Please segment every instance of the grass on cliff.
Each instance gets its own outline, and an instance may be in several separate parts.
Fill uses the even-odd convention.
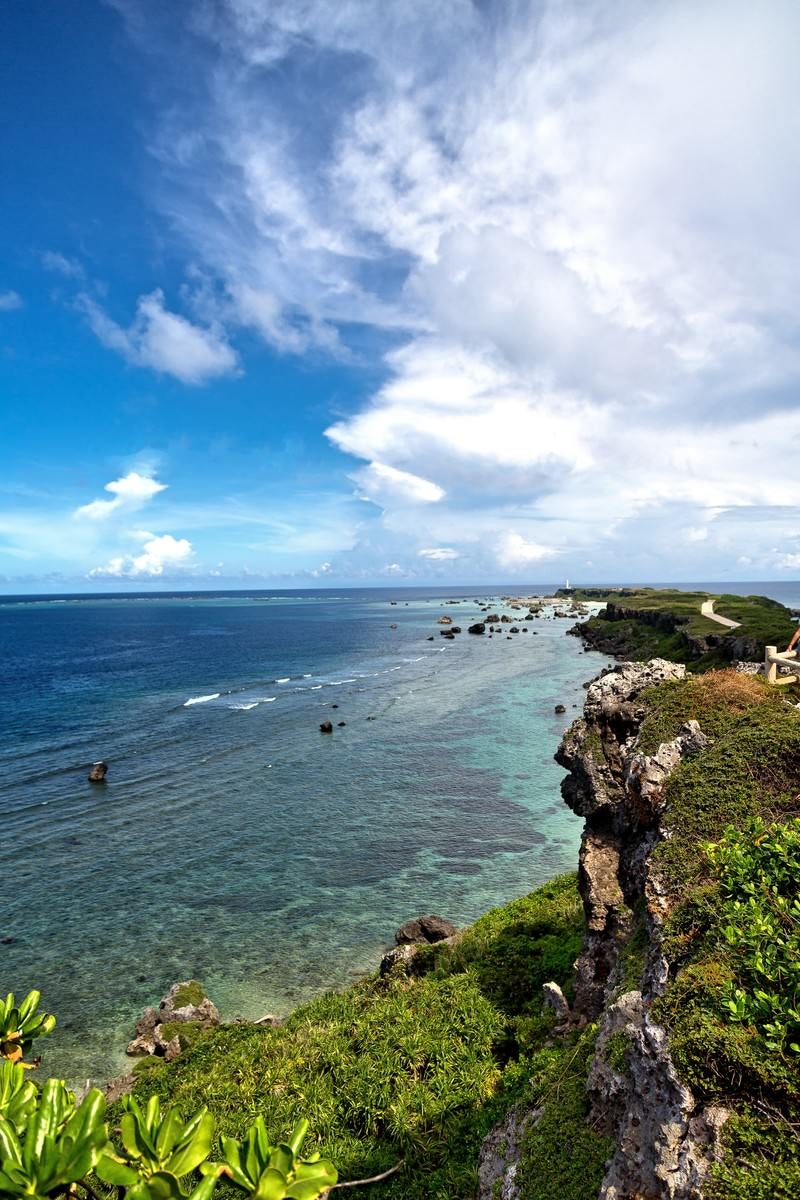
[[[700,1103],[719,1103],[734,1110],[737,1118],[724,1128],[725,1157],[706,1193],[715,1200],[747,1200],[800,1195],[800,1058],[770,1032],[769,1014],[761,1020],[748,1014],[773,1003],[773,1020],[789,1020],[790,993],[781,1001],[779,983],[768,1004],[767,974],[775,947],[758,944],[758,905],[765,915],[778,913],[770,938],[781,940],[776,878],[791,896],[800,896],[800,877],[783,852],[785,838],[775,837],[775,862],[770,861],[763,827],[780,827],[800,812],[800,713],[786,702],[785,694],[755,678],[725,670],[660,685],[642,696],[649,710],[640,733],[640,747],[648,753],[675,735],[686,720],[695,718],[712,741],[707,748],[683,760],[667,781],[665,822],[670,835],[652,855],[671,911],[665,927],[664,949],[671,968],[671,980],[663,997],[654,1004],[653,1016],[669,1028],[672,1057],[682,1080],[692,1088]],[[750,997],[737,1018],[729,1008],[738,991]],[[794,937],[795,912],[786,910],[787,934]],[[778,958],[778,969],[792,973],[798,964]],[[740,851],[738,875],[729,866]],[[740,861],[753,867],[746,879]]]
[[[690,665],[693,671],[715,669],[731,659],[725,643],[743,637],[763,645],[774,644],[781,648],[788,643],[796,627],[788,610],[778,602],[767,597],[680,591],[675,589],[629,589],[619,592],[597,593],[593,588],[592,599],[603,598],[626,609],[675,617],[676,625],[672,633],[631,617],[612,622],[600,614],[585,624],[592,630],[619,643],[620,652],[642,660],[654,657],[661,657]],[[715,613],[739,622],[740,628],[731,630],[701,615],[701,604],[709,599],[714,601]],[[688,639],[693,637],[724,639],[723,645],[700,655]]]
[[[274,1136],[285,1136],[300,1115],[309,1118],[314,1148],[336,1163],[342,1181],[371,1177],[404,1160],[404,1171],[379,1184],[359,1190],[359,1196],[398,1200],[466,1200],[473,1197],[482,1138],[513,1103],[534,1098],[575,1050],[559,1042],[546,1048],[552,1025],[542,1008],[541,983],[552,978],[568,989],[584,921],[574,875],[558,878],[528,896],[485,915],[452,946],[432,947],[422,954],[417,976],[394,972],[384,980],[374,975],[341,993],[330,993],[296,1010],[279,1029],[231,1025],[209,1032],[172,1064],[152,1067],[137,1078],[136,1095],[157,1094],[189,1114],[204,1104],[214,1113],[219,1132],[239,1137],[259,1112]],[[573,1088],[555,1089],[549,1100],[549,1121],[529,1134],[530,1154],[555,1166],[561,1136],[572,1136],[575,1160],[587,1183],[574,1193],[542,1188],[549,1175],[536,1168],[537,1183],[524,1199],[559,1193],[569,1200],[589,1200],[597,1191],[608,1146],[583,1126],[583,1101],[573,1065],[565,1070]]]

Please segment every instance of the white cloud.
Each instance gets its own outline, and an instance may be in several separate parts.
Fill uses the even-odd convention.
[[[75,510],[74,516],[93,520],[103,520],[117,512],[130,512],[139,508],[168,486],[133,470],[127,475],[106,484],[104,489],[114,495],[113,500],[95,500]]]
[[[42,262],[45,269],[75,279],[83,279],[85,275],[84,268],[78,260],[70,258],[57,251],[45,251],[42,255]]]
[[[423,548],[418,551],[418,556],[431,561],[453,561],[461,556],[456,549],[447,547],[436,547],[434,548]]]
[[[144,532],[135,535],[144,542],[141,553],[115,556],[104,566],[92,569],[88,574],[88,578],[100,578],[104,577],[129,578],[140,576],[161,576],[164,571],[187,566],[193,554],[192,544],[186,539],[177,539],[170,534],[158,535]]]
[[[424,504],[435,503],[441,500],[445,494],[444,490],[432,481],[377,461],[372,461],[368,466],[353,474],[352,478],[357,483],[361,497],[377,504],[388,504],[407,501]]]
[[[20,295],[16,291],[8,290],[0,293],[0,311],[11,311],[23,307],[23,301]]]
[[[523,567],[542,562],[556,556],[560,552],[552,547],[526,541],[524,537],[517,532],[509,531],[501,538],[496,551],[497,562],[502,568],[511,569]]]
[[[76,302],[85,315],[94,333],[106,347],[115,351],[132,364],[141,367],[148,367],[173,376],[186,384],[199,385],[218,377],[235,374],[238,370],[237,356],[219,329],[201,327],[165,309],[163,292],[158,288],[152,293],[140,297],[133,322],[126,330],[112,320],[91,297],[82,292]]]
[[[796,282],[800,267],[800,229],[794,211],[800,176],[795,48],[800,38],[800,7],[788,0],[753,6],[745,0],[647,6],[564,0],[500,7],[463,0],[377,5],[368,2],[217,0],[170,47],[172,65],[203,40],[215,46],[214,69],[164,115],[154,142],[162,174],[159,199],[178,237],[217,285],[207,330],[222,338],[212,319],[248,326],[281,352],[340,351],[354,324],[394,333],[382,387],[327,431],[332,444],[361,463],[352,473],[361,494],[383,510],[351,553],[380,575],[388,561],[445,541],[473,570],[547,568],[555,549],[564,565],[592,563],[597,576],[701,577],[731,566],[775,570],[774,543],[794,547],[800,419],[794,400],[800,375]],[[135,362],[149,338],[108,323],[99,336]],[[116,0],[143,39],[155,36],[145,0]]]

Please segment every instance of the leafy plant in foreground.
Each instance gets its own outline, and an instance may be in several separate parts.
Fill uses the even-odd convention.
[[[159,1099],[153,1096],[144,1108],[132,1097],[125,1097],[120,1125],[121,1149],[111,1143],[105,1121],[106,1099],[98,1089],[90,1089],[79,1105],[62,1080],[50,1079],[40,1088],[25,1076],[21,1055],[35,1037],[51,1032],[56,1019],[48,1015],[36,1016],[40,993],[32,991],[17,1009],[11,993],[0,1006],[0,1027],[13,1051],[0,1064],[0,1197],[39,1200],[80,1195],[76,1187],[97,1200],[97,1180],[115,1187],[120,1200],[210,1200],[220,1175],[225,1175],[255,1200],[317,1200],[338,1178],[332,1164],[317,1155],[303,1161],[298,1155],[309,1125],[303,1120],[297,1124],[288,1143],[270,1147],[263,1120],[259,1117],[241,1144],[224,1138],[225,1162],[207,1163],[214,1131],[214,1119],[204,1106],[186,1123],[176,1107],[162,1113]],[[204,1177],[193,1191],[185,1191],[182,1179],[201,1167]]]
[[[6,1117],[0,1118],[0,1195],[27,1197],[36,1200],[67,1191],[71,1185],[84,1179],[96,1166],[108,1139],[104,1122],[105,1098],[98,1089],[91,1090],[78,1107],[63,1081],[51,1079],[44,1084],[35,1107],[19,1131]]]
[[[0,1118],[5,1118],[18,1133],[25,1129],[28,1120],[36,1107],[39,1093],[37,1087],[25,1074],[21,1064],[5,1061],[0,1064]]]
[[[721,933],[732,954],[737,981],[724,990],[722,1002],[727,1020],[755,1026],[764,1038],[768,1049],[800,1054],[800,820],[766,826],[760,819],[754,819],[741,831],[728,827],[720,843],[705,848],[720,877],[722,896]]]
[[[0,1001],[0,1058],[15,1062],[21,1062],[29,1050],[34,1039],[45,1036],[50,1033],[57,1023],[54,1015],[37,1012],[41,996],[40,992],[33,989],[17,1007],[14,993],[8,993],[4,1001]],[[22,1064],[26,1066],[36,1066],[36,1064]]]
[[[123,1149],[121,1154],[108,1154],[97,1164],[97,1175],[106,1182],[127,1188],[130,1200],[184,1196],[179,1180],[200,1166],[208,1158],[214,1131],[214,1119],[204,1107],[189,1121],[184,1123],[178,1108],[170,1108],[162,1118],[158,1097],[152,1097],[144,1110],[133,1097],[124,1097],[123,1104],[126,1110],[120,1122],[120,1133]],[[204,1200],[214,1188],[205,1183],[197,1189],[196,1200]]]
[[[337,1173],[332,1163],[316,1154],[305,1160],[298,1156],[308,1129],[308,1121],[302,1120],[297,1123],[288,1142],[274,1148],[270,1146],[263,1118],[258,1117],[241,1143],[232,1138],[223,1137],[224,1162],[211,1163],[202,1168],[204,1172],[211,1171],[224,1175],[238,1187],[259,1200],[314,1200],[337,1182]]]

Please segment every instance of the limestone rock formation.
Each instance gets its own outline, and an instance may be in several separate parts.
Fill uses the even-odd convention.
[[[646,687],[685,676],[685,667],[662,659],[645,664],[624,663],[606,671],[588,687],[583,717],[576,720],[564,736],[556,758],[571,771],[561,786],[566,803],[586,819],[579,858],[579,883],[586,919],[584,942],[578,960],[573,1015],[580,1020],[600,1020],[598,1040],[588,1082],[592,1125],[614,1138],[617,1146],[604,1178],[599,1200],[627,1200],[631,1195],[670,1200],[693,1200],[709,1167],[719,1152],[719,1132],[727,1114],[720,1108],[703,1109],[679,1079],[670,1057],[667,1033],[649,1017],[650,1003],[662,992],[669,971],[661,950],[661,928],[665,914],[658,877],[649,858],[654,847],[668,834],[665,789],[668,778],[684,756],[696,753],[710,743],[697,721],[686,722],[676,737],[648,755],[638,748],[638,733],[645,712],[639,698]],[[619,995],[622,972],[618,953],[632,927],[635,906],[644,906],[648,948],[639,987]],[[625,1073],[608,1061],[609,1042],[620,1037],[627,1041]]]
[[[147,1007],[136,1023],[134,1037],[127,1047],[126,1052],[131,1058],[158,1055],[172,1061],[190,1041],[193,1033],[219,1025],[220,1019],[218,1010],[205,993],[203,985],[194,980],[174,984],[160,1002],[158,1009]]]

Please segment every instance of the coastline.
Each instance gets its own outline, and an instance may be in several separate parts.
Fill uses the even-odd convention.
[[[350,684],[326,692],[348,726],[327,745],[317,731],[322,701],[282,728],[298,749],[265,767],[250,781],[242,772],[242,755],[258,754],[260,747],[221,757],[223,791],[202,799],[207,764],[180,759],[180,777],[159,776],[144,807],[115,760],[101,796],[76,779],[85,802],[43,808],[58,856],[58,868],[71,897],[57,938],[47,933],[50,905],[36,922],[28,907],[12,965],[18,991],[30,983],[35,954],[46,1000],[61,1017],[61,1036],[46,1052],[52,1070],[76,1080],[111,1077],[125,1064],[122,1050],[138,1013],[176,979],[201,977],[227,1019],[287,1012],[320,992],[345,985],[374,968],[394,927],[416,911],[440,911],[460,925],[573,865],[579,826],[557,798],[561,773],[551,760],[566,718],[555,714],[555,704],[580,705],[584,680],[603,664],[563,636],[568,619],[539,620],[540,636],[516,634],[514,640],[467,637],[466,620],[481,615],[478,603],[441,609],[457,616],[465,632],[440,655],[436,604],[389,606],[377,606],[364,639],[394,622],[409,622],[402,646],[426,647],[431,632],[437,638],[435,674],[408,688],[401,685],[414,663],[385,676],[392,692],[376,721],[367,724],[369,694]],[[279,703],[236,714],[211,703],[174,711],[179,731],[258,730],[270,731]],[[301,892],[274,874],[275,836],[288,825],[320,832],[291,868]],[[82,860],[92,838],[99,838],[116,863],[101,906],[86,889],[87,879],[97,878],[97,864]],[[93,1029],[100,1054],[87,1053],[85,1028]],[[369,803],[354,804],[353,777]],[[368,842],[374,850],[368,862],[357,849]],[[33,859],[42,860],[41,824]],[[182,845],[178,877],[170,867]],[[307,764],[324,773],[315,785]],[[114,1063],[108,1060],[108,1046],[119,1048]],[[67,959],[76,967],[71,987]]]

